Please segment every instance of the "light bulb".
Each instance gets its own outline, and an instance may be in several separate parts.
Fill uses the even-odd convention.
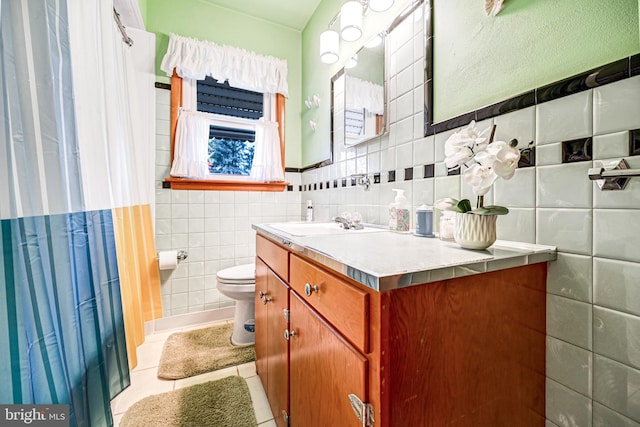
[[[339,36],[337,32],[333,30],[326,30],[320,34],[320,58],[323,63],[331,64],[336,62],[339,58],[338,49],[339,51]]]
[[[344,3],[341,9],[340,16],[341,37],[346,41],[354,41],[359,39],[362,34],[362,23],[363,5],[358,1],[349,1]]]
[[[369,0],[368,5],[368,6],[372,11],[377,12],[383,12],[387,10],[393,5],[394,1],[395,0]]]

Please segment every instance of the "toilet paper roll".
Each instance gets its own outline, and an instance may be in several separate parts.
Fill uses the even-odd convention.
[[[178,263],[177,254],[177,250],[170,250],[166,251],[162,251],[158,253],[158,261],[160,270],[164,270],[175,269]]]

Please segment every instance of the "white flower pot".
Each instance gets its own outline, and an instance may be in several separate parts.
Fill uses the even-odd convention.
[[[456,221],[454,235],[455,241],[463,248],[480,250],[485,249],[492,245],[496,239],[496,223],[497,215],[479,215],[467,213],[456,213]]]

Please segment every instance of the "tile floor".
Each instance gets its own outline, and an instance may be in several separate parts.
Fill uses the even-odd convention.
[[[149,395],[162,393],[199,383],[214,380],[233,375],[241,375],[247,382],[253,403],[256,418],[259,427],[276,427],[270,407],[261,382],[257,375],[254,362],[227,368],[180,380],[165,380],[157,378],[157,368],[162,350],[165,341],[172,333],[212,326],[213,324],[201,324],[188,327],[156,333],[147,336],[144,343],[137,349],[138,359],[138,365],[131,373],[131,385],[126,389],[111,402],[112,411],[114,415],[115,427],[118,427],[122,416],[131,405]],[[231,320],[224,322],[219,322],[214,324],[231,322]]]

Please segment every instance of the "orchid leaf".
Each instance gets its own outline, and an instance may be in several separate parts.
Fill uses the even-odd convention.
[[[489,205],[471,210],[471,213],[478,215],[503,215],[509,212],[508,208],[501,206]]]
[[[464,213],[468,212],[472,210],[470,201],[467,199],[463,199],[458,202],[457,207],[459,212]]]

